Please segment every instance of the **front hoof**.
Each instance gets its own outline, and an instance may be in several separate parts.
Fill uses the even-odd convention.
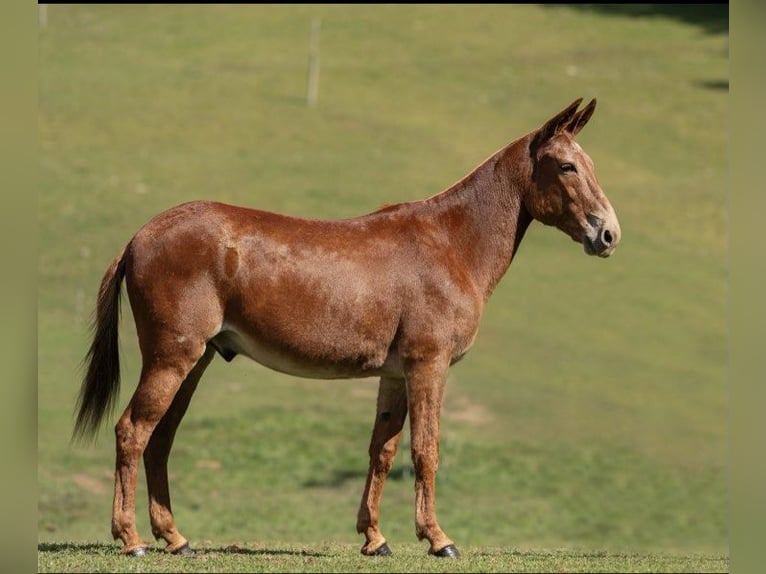
[[[438,551],[433,553],[434,556],[448,558],[459,558],[460,554],[457,548],[452,544],[446,546]]]
[[[144,546],[139,546],[123,553],[124,555],[134,557],[138,557],[145,556],[148,551],[148,547]]]
[[[188,543],[186,543],[175,550],[172,551],[171,554],[181,556],[191,556],[195,555],[195,551],[190,547]]]
[[[369,556],[392,556],[392,551],[385,541],[380,547],[371,552],[365,552],[364,547],[362,550],[362,554]]]

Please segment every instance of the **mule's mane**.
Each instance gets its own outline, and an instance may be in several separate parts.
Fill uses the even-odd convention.
[[[491,181],[505,178],[512,175],[509,170],[517,170],[519,176],[527,172],[531,174],[532,165],[531,161],[525,166],[522,161],[527,158],[526,152],[530,139],[536,132],[532,132],[500,148],[478,164],[464,176],[454,183],[441,191],[426,198],[390,204],[384,204],[376,210],[366,215],[373,216],[380,214],[387,214],[414,209],[429,209],[448,208],[464,201],[467,194],[484,192],[489,193],[500,190],[492,189]],[[513,178],[518,182],[519,177]]]
[[[427,198],[385,206],[373,212],[355,219],[360,222],[386,218],[401,218],[448,245],[454,257],[472,270],[473,280],[486,301],[508,268],[533,217],[524,207],[523,196],[531,182],[532,162],[529,153],[529,142],[535,131],[502,147],[484,160],[462,178],[442,191]]]

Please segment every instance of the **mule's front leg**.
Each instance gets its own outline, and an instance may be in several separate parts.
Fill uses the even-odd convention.
[[[411,442],[412,458],[415,470],[416,535],[421,541],[424,537],[430,541],[429,553],[441,557],[458,557],[459,553],[452,540],[448,538],[439,526],[436,515],[435,478],[438,465],[439,446],[440,413],[449,362],[447,358],[427,361],[421,360],[405,360],[405,371],[411,430]]]
[[[406,386],[404,380],[381,378],[379,388],[375,421],[369,450],[370,464],[365,488],[358,513],[357,532],[365,534],[366,542],[360,551],[366,555],[387,555],[391,552],[379,528],[379,510],[384,484],[394,460],[407,412]]]

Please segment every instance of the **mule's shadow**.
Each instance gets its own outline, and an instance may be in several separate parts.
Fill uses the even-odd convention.
[[[255,549],[245,548],[235,545],[230,545],[225,547],[207,548],[196,548],[195,552],[200,555],[217,553],[251,555],[287,555],[313,557],[327,557],[331,555],[329,554],[307,550],[262,549]]]
[[[272,556],[285,555],[313,557],[327,557],[331,554],[304,550],[268,549],[269,548],[254,549],[233,545],[222,547],[194,547],[196,557],[211,554],[262,555],[268,555]],[[101,543],[38,543],[38,552],[53,552],[72,551],[103,554],[119,554],[119,547],[113,544]],[[165,554],[164,550],[157,547],[150,547],[149,554]]]
[[[353,470],[346,469],[342,470],[335,470],[327,477],[307,480],[301,485],[305,488],[317,488],[321,487],[328,488],[339,488],[349,481],[357,481],[363,484],[367,474],[367,470]],[[404,465],[393,468],[388,475],[388,480],[395,481],[408,480],[414,476],[414,468],[410,465]]]
[[[342,486],[348,481],[363,481],[367,475],[366,471],[342,469],[344,470],[335,470],[329,475],[325,477],[315,478],[303,482],[302,486],[305,488],[317,488],[321,487],[330,488],[337,488]]]
[[[57,543],[59,542],[51,543],[44,542],[42,543],[38,543],[38,552],[51,552],[74,551],[84,552],[85,551],[91,552],[95,551],[102,552],[107,552],[111,549],[116,547],[112,545],[104,543]]]

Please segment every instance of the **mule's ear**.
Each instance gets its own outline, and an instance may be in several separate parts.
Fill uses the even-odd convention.
[[[574,137],[587,123],[590,119],[596,107],[596,100],[594,97],[587,105],[587,106],[573,116],[566,126],[566,130]]]
[[[533,152],[542,144],[548,140],[561,130],[566,128],[576,114],[576,111],[583,99],[579,98],[566,108],[550,119],[540,128],[534,137],[530,147]]]

